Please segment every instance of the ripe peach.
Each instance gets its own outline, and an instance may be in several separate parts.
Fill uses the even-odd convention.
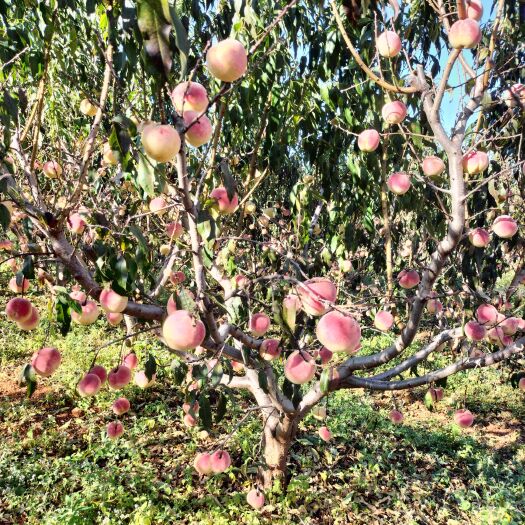
[[[206,453],[198,453],[195,458],[193,464],[196,471],[201,475],[208,475],[213,473],[213,470],[211,466],[211,458],[210,454]]]
[[[407,109],[404,103],[398,100],[384,104],[382,111],[382,116],[383,120],[389,124],[398,124],[402,122],[405,118],[407,114]]]
[[[126,413],[130,410],[130,403],[128,399],[124,397],[120,397],[113,402],[112,407],[113,412],[117,415],[122,415]]]
[[[295,350],[287,359],[284,366],[284,372],[287,379],[291,382],[297,384],[303,384],[312,380],[315,375],[316,369],[313,358],[307,353],[303,351]]]
[[[332,352],[343,352],[352,353],[357,351],[360,345],[361,331],[359,325],[354,318],[334,310],[325,314],[320,320],[316,329],[316,334],[319,341]]]
[[[395,424],[399,424],[403,421],[404,417],[403,414],[399,411],[395,409],[394,409],[390,411],[389,416],[390,421]]]
[[[186,139],[189,144],[195,147],[199,147],[209,141],[213,134],[213,129],[210,119],[205,115],[200,116],[198,112],[189,110],[191,111],[184,111],[183,115],[185,126],[189,127],[185,134]],[[193,125],[192,123],[198,118],[198,119]],[[190,124],[192,124],[190,128]]]
[[[103,146],[103,161],[108,165],[117,165],[118,163],[118,157],[115,151],[113,151],[109,142],[105,142]]]
[[[152,385],[155,381],[156,379],[156,374],[153,374],[151,381],[146,375],[145,371],[137,371],[134,376],[134,380],[136,385],[143,389],[147,388]]]
[[[436,156],[428,156],[423,159],[422,165],[422,169],[424,174],[429,177],[434,177],[440,175],[445,169],[445,164],[442,159]]]
[[[73,299],[82,304],[86,302],[87,298],[87,296],[84,292],[77,288],[75,288],[69,295],[71,299]]]
[[[389,176],[387,180],[387,185],[390,190],[391,191],[396,194],[399,195],[405,194],[411,187],[411,182],[410,177],[407,173],[403,172],[396,172]]]
[[[271,324],[270,318],[264,313],[260,312],[255,314],[250,317],[249,324],[249,329],[255,337],[260,337],[266,333],[269,329]]]
[[[465,428],[472,426],[474,420],[474,416],[469,410],[465,409],[460,409],[455,412],[454,416],[454,420],[460,427]]]
[[[22,322],[27,321],[31,317],[32,311],[32,305],[30,301],[24,298],[19,297],[15,297],[8,302],[6,306],[6,314],[9,319],[16,322]]]
[[[54,373],[59,366],[61,361],[61,355],[57,348],[51,347],[44,347],[34,353],[31,360],[31,364],[37,374],[43,377],[48,377]]]
[[[243,289],[247,287],[249,283],[249,279],[245,276],[241,274],[237,274],[239,275],[234,276],[232,280],[232,283],[235,289]]]
[[[474,341],[480,341],[484,339],[486,335],[486,328],[481,324],[475,321],[471,320],[466,323],[463,329],[466,336],[469,340]]]
[[[233,360],[231,362],[232,368],[235,372],[240,373],[244,371],[244,364]]]
[[[216,78],[225,82],[234,82],[245,74],[247,67],[247,52],[243,45],[238,41],[231,38],[227,38],[212,46],[208,51],[206,57],[206,64],[211,74]]]
[[[53,160],[52,161],[48,161],[43,165],[42,170],[45,175],[50,178],[55,178],[59,177],[62,173],[62,168],[59,163]]]
[[[67,225],[70,231],[75,234],[82,234],[86,228],[87,224],[82,215],[76,212],[71,214],[70,214],[67,220]]]
[[[509,317],[505,319],[504,319],[499,325],[503,331],[504,334],[509,336],[513,335],[517,332],[519,325],[519,319],[514,317]]]
[[[253,488],[247,493],[246,500],[249,505],[253,508],[257,510],[261,509],[265,503],[265,499],[264,494],[257,489]]]
[[[482,35],[480,27],[477,21],[470,18],[459,20],[453,23],[449,31],[449,42],[452,48],[459,49],[465,48],[468,49],[476,47],[480,41]]]
[[[492,230],[498,237],[506,239],[514,236],[518,230],[518,226],[515,220],[511,216],[507,215],[501,215],[495,219],[492,225]]]
[[[106,288],[100,293],[99,300],[102,307],[106,312],[121,313],[126,309],[128,302],[128,298],[120,295],[114,291],[110,288]]]
[[[170,277],[170,282],[175,285],[177,285],[185,281],[186,277],[183,271],[174,271],[176,272],[171,272]]]
[[[108,375],[108,383],[110,387],[115,390],[125,387],[131,380],[131,371],[128,367],[124,365],[120,365],[110,371]]]
[[[336,300],[337,292],[337,288],[329,279],[319,277],[310,279],[298,286],[297,291],[301,301],[301,304],[305,312],[314,316],[322,316],[328,309],[328,305],[325,305],[324,301],[332,303]]]
[[[417,271],[413,270],[402,270],[397,276],[400,286],[406,289],[410,289],[418,285],[420,281],[420,277]]]
[[[321,364],[326,364],[332,360],[333,354],[328,348],[323,347],[319,352],[319,356],[321,360]]]
[[[210,458],[210,465],[214,473],[221,473],[225,471],[229,468],[231,464],[231,460],[230,456],[228,452],[223,450],[218,450],[212,454]]]
[[[463,168],[464,172],[473,175],[481,173],[486,170],[489,164],[489,160],[488,156],[485,152],[481,151],[473,150],[464,155],[462,160]]]
[[[106,381],[107,377],[107,372],[105,368],[103,366],[99,365],[95,365],[90,369],[88,373],[90,374],[94,374],[98,376],[102,384]]]
[[[124,431],[123,424],[119,421],[114,421],[107,424],[106,429],[107,434],[108,438],[112,439],[116,439],[122,435]]]
[[[375,151],[378,147],[380,142],[380,136],[378,132],[374,129],[367,129],[360,133],[358,137],[358,147],[361,151],[366,152],[371,152]]]
[[[379,35],[376,41],[376,47],[379,54],[384,57],[392,58],[398,55],[401,50],[401,41],[399,37],[396,32],[387,30]]]
[[[131,370],[135,369],[137,367],[138,363],[138,358],[136,354],[137,353],[131,352],[124,356],[122,360],[122,364],[126,366]]]
[[[482,304],[477,308],[476,313],[476,317],[479,323],[485,325],[493,325],[497,323],[499,314],[497,310],[493,305],[487,304]]]
[[[87,373],[79,382],[77,385],[77,390],[80,396],[84,397],[96,395],[99,391],[101,387],[101,381],[98,375],[91,373]]]
[[[433,402],[438,402],[442,400],[444,395],[443,387],[442,389],[441,387],[435,388],[431,387],[428,391],[428,395],[429,395]]]
[[[320,437],[323,441],[328,442],[331,440],[332,436],[332,435],[330,431],[326,426],[323,426],[318,429],[318,433]]]
[[[507,106],[511,108],[519,106],[524,107],[525,105],[525,85],[517,83],[513,85],[510,89],[503,91],[502,99]]]
[[[467,17],[474,20],[479,21],[481,20],[483,13],[483,6],[481,0],[467,0]]]
[[[230,200],[228,196],[226,188],[222,187],[218,187],[213,190],[210,194],[211,198],[216,200],[217,202],[218,209],[221,214],[229,214],[234,213],[238,205],[238,195],[234,194],[233,198]]]
[[[279,357],[281,353],[281,349],[279,345],[280,341],[277,339],[267,339],[262,342],[260,347],[259,352],[261,358],[267,361],[271,361]]]
[[[497,326],[497,327],[490,328],[487,332],[486,336],[489,342],[491,342],[497,344],[504,343],[505,335],[501,327]]]
[[[108,323],[112,326],[117,326],[122,322],[123,318],[123,314],[121,313],[110,312],[106,312],[106,316]]]
[[[24,331],[28,331],[32,330],[37,327],[39,322],[40,316],[38,310],[34,307],[32,307],[32,311],[30,317],[26,320],[17,322],[17,326]]]
[[[81,325],[88,325],[93,324],[97,320],[100,313],[98,306],[94,301],[88,300],[82,307],[82,313],[78,313],[73,310],[71,312],[71,317],[73,321]]]
[[[174,240],[179,238],[182,235],[183,231],[183,227],[181,223],[179,222],[171,222],[166,225],[166,232],[169,237]]]
[[[387,311],[383,310],[376,313],[374,320],[374,326],[378,329],[382,331],[388,331],[393,326],[394,322],[394,318],[392,314]]]
[[[85,98],[80,103],[80,110],[84,115],[89,116],[91,117],[96,115],[97,111],[97,106],[94,105],[89,99]]]
[[[481,248],[485,247],[489,244],[490,240],[490,235],[485,229],[481,228],[475,228],[469,232],[468,236],[470,242],[473,246]]]
[[[13,249],[13,245],[12,241],[8,240],[1,240],[0,243],[0,251],[12,251]]]
[[[209,102],[207,91],[200,83],[191,81],[180,83],[176,86],[171,94],[171,98],[176,110],[181,113],[186,110],[192,110],[201,113],[207,109]]]
[[[443,311],[443,306],[440,300],[436,299],[437,294],[434,292],[430,292],[429,294],[429,298],[426,305],[427,309],[430,314],[437,314]]]
[[[167,204],[166,200],[162,197],[156,197],[151,200],[149,204],[149,211],[160,216],[164,215],[166,213],[168,204]]]
[[[28,279],[24,277],[21,282],[21,286],[17,284],[17,278],[13,276],[10,280],[8,285],[10,290],[14,293],[24,293],[28,291],[30,285],[30,281]]]
[[[169,125],[164,125],[153,123],[145,126],[142,132],[141,137],[142,144],[147,155],[158,162],[164,163],[170,161],[179,153],[181,145],[181,140],[179,135],[175,128]]]
[[[177,310],[168,316],[164,322],[162,329],[163,336],[168,347],[175,350],[185,351],[194,349],[202,343],[206,334],[204,325],[201,320],[194,317],[187,310]]]

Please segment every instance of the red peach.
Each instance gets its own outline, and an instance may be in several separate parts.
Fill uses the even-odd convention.
[[[402,270],[397,276],[400,286],[406,289],[410,289],[418,285],[420,281],[420,278],[418,272],[414,270]]]
[[[102,307],[106,312],[119,313],[123,312],[126,308],[128,303],[128,298],[120,295],[108,287],[107,289],[102,290],[99,299],[100,303]]]
[[[92,324],[97,320],[100,313],[98,306],[94,301],[88,300],[82,307],[82,313],[78,313],[72,309],[71,313],[71,317],[73,321],[81,325],[88,325]]]
[[[131,380],[131,370],[127,366],[121,365],[109,371],[108,380],[109,387],[115,390],[125,387]]]
[[[284,366],[284,372],[287,379],[294,384],[303,384],[312,380],[315,375],[316,369],[314,361],[310,355],[303,351],[295,350],[287,359]]]
[[[378,132],[374,129],[367,129],[360,133],[358,137],[358,147],[361,151],[366,152],[371,152],[375,151],[378,147],[380,142],[380,136]]]
[[[403,414],[399,411],[395,409],[390,411],[389,416],[390,421],[395,424],[399,424],[403,421],[404,417]]]
[[[197,419],[190,414],[189,413],[184,415],[183,420],[184,425],[189,428],[194,427],[197,425]]]
[[[50,178],[55,178],[59,177],[62,173],[62,168],[59,163],[53,160],[52,161],[48,161],[43,165],[42,170],[45,175]]]
[[[243,45],[238,41],[231,38],[227,38],[212,46],[208,51],[206,57],[206,65],[211,74],[216,78],[225,82],[234,82],[245,74],[247,67],[247,52]]]
[[[136,354],[137,353],[131,352],[124,356],[122,360],[122,364],[126,366],[131,370],[135,369],[137,367],[138,363],[138,358]]]
[[[244,371],[244,364],[233,360],[231,362],[232,368],[235,372],[240,373]]]
[[[87,226],[86,222],[81,214],[75,212],[75,213],[70,214],[67,220],[67,224],[70,231],[75,234],[82,234]]]
[[[186,110],[192,110],[201,113],[207,109],[209,103],[207,91],[200,83],[191,81],[180,83],[176,86],[171,94],[171,98],[176,110],[180,113]]]
[[[199,147],[204,144],[210,141],[213,134],[213,128],[210,119],[205,115],[200,116],[198,112],[189,110],[191,111],[184,111],[183,117],[185,126],[188,128],[185,134],[186,139],[189,144],[195,147]]]
[[[156,374],[153,374],[151,381],[146,375],[145,371],[137,371],[134,376],[134,380],[136,385],[143,389],[147,388],[152,385],[155,381],[156,379]]]
[[[51,347],[44,347],[34,353],[31,360],[31,364],[37,374],[43,377],[48,377],[54,373],[59,366],[61,361],[61,355],[57,348]]]
[[[428,296],[429,298],[426,305],[427,309],[430,314],[438,314],[443,311],[443,306],[440,300],[436,299],[437,293],[432,291],[433,292],[430,292]]]
[[[178,239],[181,236],[183,232],[183,227],[181,223],[179,222],[171,222],[166,225],[166,232],[169,237],[174,240]]]
[[[261,509],[265,503],[265,499],[264,494],[257,489],[253,487],[247,494],[246,498],[247,502],[250,506],[256,510]]]
[[[518,230],[518,226],[515,220],[511,216],[505,215],[501,215],[495,219],[492,225],[492,230],[498,237],[506,239],[514,236]]]
[[[321,360],[321,364],[326,364],[332,360],[333,354],[328,348],[323,347],[319,352],[319,356]]]
[[[149,204],[149,211],[160,216],[164,215],[166,213],[168,204],[166,201],[163,197],[156,197],[151,200]]]
[[[474,341],[480,341],[484,339],[486,335],[486,329],[483,325],[471,320],[466,323],[463,329],[466,336],[469,340]]]
[[[162,329],[163,336],[168,347],[175,350],[185,351],[194,349],[202,343],[206,334],[204,325],[200,319],[196,319],[187,310],[178,310],[168,316],[164,322]]]
[[[130,410],[130,403],[128,399],[124,397],[120,397],[113,402],[112,407],[112,411],[117,415],[122,415],[126,413]]]
[[[225,471],[229,468],[231,464],[231,460],[230,456],[228,452],[223,450],[218,450],[212,454],[210,458],[210,465],[214,473],[221,473]]]
[[[398,195],[403,195],[409,190],[411,186],[411,182],[410,177],[407,173],[403,172],[397,172],[390,175],[387,180],[387,185],[390,190],[394,193]]]
[[[70,298],[71,298],[82,304],[86,302],[87,298],[87,297],[86,293],[85,293],[79,289],[73,289],[73,291],[69,293]]]
[[[332,435],[330,431],[326,426],[323,426],[318,429],[318,433],[320,437],[323,441],[328,442],[331,440],[332,436]]]
[[[186,277],[183,271],[175,271],[175,272],[171,272],[170,277],[170,281],[172,284],[177,285],[185,281]]]
[[[299,285],[297,289],[301,302],[302,307],[307,314],[315,316],[321,316],[328,310],[328,306],[324,304],[324,300],[332,304],[336,300],[337,294],[337,287],[328,279],[319,277],[310,279]]]
[[[483,15],[483,6],[481,0],[467,0],[467,17],[476,21],[480,21]]]
[[[142,144],[147,155],[158,162],[162,163],[170,161],[179,153],[181,144],[180,136],[173,126],[153,123],[145,126],[142,132],[141,137]]]
[[[17,322],[23,322],[28,320],[31,316],[33,307],[30,301],[24,298],[20,297],[15,297],[8,302],[5,309],[7,317],[11,320]]]
[[[17,285],[17,278],[13,276],[10,280],[8,285],[10,290],[14,293],[23,293],[27,292],[30,286],[30,282],[26,277],[22,278],[21,285]]]
[[[316,329],[316,335],[321,344],[333,352],[342,352],[353,353],[357,351],[360,345],[361,331],[359,325],[354,318],[334,310],[325,314],[320,320]]]
[[[473,150],[464,155],[462,160],[463,168],[464,172],[473,175],[481,173],[486,170],[489,164],[489,160],[488,156],[485,152],[481,151]]]
[[[280,341],[277,339],[267,339],[262,342],[260,347],[259,352],[261,358],[267,361],[271,361],[279,357],[281,353],[281,349],[279,345]]]
[[[238,206],[238,195],[235,193],[232,199],[230,201],[226,188],[222,187],[218,187],[213,190],[210,194],[211,198],[216,200],[217,202],[218,209],[221,214],[233,214]]]
[[[110,312],[106,312],[106,316],[108,323],[112,326],[117,326],[122,322],[123,318],[123,314],[121,313]]]
[[[91,373],[87,373],[79,382],[77,385],[77,390],[80,396],[84,397],[96,395],[99,391],[101,387],[101,381],[98,375]]]
[[[454,22],[450,28],[448,36],[451,47],[458,49],[464,48],[468,49],[476,47],[480,41],[482,35],[480,27],[477,21],[470,18],[465,19]]]
[[[374,318],[374,326],[378,329],[382,331],[388,331],[393,326],[394,322],[394,318],[392,314],[387,311],[384,310],[377,312]]]
[[[17,322],[17,326],[24,331],[28,331],[32,330],[38,326],[40,317],[38,310],[34,307],[32,307],[32,311],[30,317],[26,320],[22,322],[21,321]]]
[[[379,54],[384,57],[392,58],[398,55],[401,50],[401,40],[396,32],[387,30],[379,35],[376,41],[376,47]]]
[[[505,319],[499,324],[505,335],[513,335],[517,332],[519,325],[519,321],[517,318],[513,317],[509,317]]]
[[[95,365],[90,369],[88,373],[90,374],[94,374],[98,376],[102,384],[106,381],[107,377],[107,373],[106,368],[100,365]]]
[[[476,313],[476,317],[479,323],[485,325],[493,325],[497,323],[499,314],[497,310],[493,305],[487,304],[482,304],[477,308]]]
[[[269,329],[271,324],[270,318],[264,313],[260,312],[255,314],[250,317],[249,324],[249,329],[255,337],[260,337],[266,333]]]
[[[210,454],[206,453],[198,453],[195,458],[193,464],[196,471],[201,475],[208,475],[213,473],[211,465],[211,458]]]
[[[405,118],[407,114],[407,109],[404,103],[398,100],[384,104],[382,111],[382,118],[389,124],[398,124],[402,122]]]
[[[122,435],[124,431],[123,424],[119,421],[115,421],[107,424],[106,430],[108,438],[112,439],[116,439]]]
[[[485,229],[481,228],[477,228],[470,231],[468,236],[470,242],[473,246],[481,248],[485,247],[489,244],[490,240],[490,235]]]
[[[465,409],[460,409],[455,412],[454,416],[454,420],[460,427],[465,428],[472,426],[474,420],[474,416],[469,410]]]
[[[445,169],[445,164],[442,159],[436,156],[428,156],[424,158],[422,165],[422,169],[424,174],[429,177],[434,177],[440,175]]]

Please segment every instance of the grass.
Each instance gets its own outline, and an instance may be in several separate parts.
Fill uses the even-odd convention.
[[[104,390],[95,400],[78,398],[73,388],[81,372],[89,367],[95,348],[120,334],[101,321],[90,327],[75,327],[64,339],[44,322],[34,333],[21,333],[3,318],[0,323],[3,342],[0,377],[0,523],[57,524],[234,524],[440,524],[511,525],[525,523],[525,447],[523,437],[525,413],[524,394],[510,387],[505,367],[455,375],[447,384],[445,400],[431,413],[423,406],[424,389],[398,394],[397,400],[406,416],[403,426],[393,426],[386,416],[392,405],[391,395],[355,391],[338,393],[330,397],[328,425],[336,437],[327,445],[316,436],[319,423],[310,416],[303,422],[291,455],[291,484],[285,494],[276,485],[261,513],[249,509],[244,498],[253,482],[258,460],[261,423],[256,417],[249,418],[227,445],[234,463],[227,473],[199,481],[191,465],[196,451],[210,448],[238,422],[242,408],[252,403],[246,396],[230,401],[226,418],[207,435],[182,425],[182,399],[168,373],[171,358],[157,342],[140,335],[134,347],[142,361],[152,351],[163,365],[156,386],[144,391],[132,385],[125,390],[134,410],[122,418],[126,431],[121,439],[109,442],[104,433],[114,393]],[[58,345],[65,359],[54,377],[41,380],[33,399],[27,400],[16,382],[21,365],[43,344]],[[477,416],[473,429],[461,430],[451,422],[451,414],[466,394],[466,404]],[[122,350],[120,346],[110,346],[101,356],[102,363],[111,366]],[[372,338],[366,342],[370,349],[385,342]]]

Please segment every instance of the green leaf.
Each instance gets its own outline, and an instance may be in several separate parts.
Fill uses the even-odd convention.
[[[155,170],[154,161],[150,159],[141,153],[139,155],[139,160],[137,168],[137,176],[136,181],[138,185],[144,192],[144,193],[150,197],[154,197]]]
[[[231,201],[236,193],[236,183],[233,177],[230,172],[229,165],[226,159],[222,159],[220,162],[220,168],[224,186],[226,189],[229,200]]]
[[[174,359],[171,364],[171,370],[173,377],[173,381],[176,386],[181,385],[185,378],[187,374],[188,368],[186,364],[176,359]]]
[[[124,256],[119,256],[116,261],[114,268],[116,275],[115,280],[119,287],[126,290],[128,274],[127,262]]]
[[[10,213],[8,209],[4,204],[0,204],[0,224],[4,230],[7,230],[11,221],[11,218]]]
[[[19,378],[19,386],[27,386],[26,395],[29,399],[36,389],[37,385],[36,375],[34,370],[31,364],[25,364],[21,371]]]
[[[149,249],[148,248],[148,243],[141,230],[138,226],[134,225],[129,225],[128,228],[131,232],[137,239],[138,240],[140,249],[144,252],[147,253]]]
[[[31,256],[27,256],[24,258],[24,262],[22,267],[21,272],[25,278],[30,279],[34,279],[35,277],[34,264],[33,257]]]
[[[215,413],[215,422],[218,423],[222,420],[226,413],[227,405],[227,396],[220,392]]]
[[[210,429],[212,425],[212,416],[210,403],[209,398],[205,395],[201,395],[199,398],[199,417],[202,427],[206,429]]]
[[[433,410],[434,406],[434,402],[431,395],[430,391],[431,390],[427,391],[424,397],[424,403],[427,409],[431,411]]]
[[[151,381],[156,373],[157,369],[157,363],[155,358],[152,354],[148,354],[148,357],[145,363],[145,369],[144,367],[145,374],[147,377],[149,381]]]
[[[169,6],[170,16],[171,14],[171,20],[175,29],[175,43],[179,52],[179,57],[181,69],[180,79],[184,78],[186,74],[187,68],[188,57],[190,46],[187,33],[181,21],[177,15],[174,6]],[[167,4],[167,0],[162,1]]]
[[[331,368],[327,368],[322,371],[320,378],[320,388],[321,392],[326,393],[330,392],[329,391],[329,385],[331,378],[332,374],[332,370]]]
[[[56,318],[62,336],[66,336],[70,330],[71,326],[71,318],[70,309],[69,305],[64,303],[58,300],[55,304],[55,308]],[[81,311],[81,306],[78,302],[74,301],[77,305]]]
[[[197,218],[197,229],[199,233],[203,240],[211,240],[215,238],[216,234],[216,225],[215,221],[208,210],[199,210]]]

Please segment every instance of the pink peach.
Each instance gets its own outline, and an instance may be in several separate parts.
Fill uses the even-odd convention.
[[[489,244],[490,240],[490,235],[485,229],[481,228],[476,228],[468,233],[468,237],[470,242],[473,246],[481,248],[485,247]]]
[[[229,198],[226,188],[222,187],[218,187],[213,190],[210,194],[211,199],[216,199],[219,213],[224,214],[233,214],[238,206],[238,196],[235,192],[232,199]]]
[[[367,129],[360,133],[358,137],[358,147],[361,151],[366,152],[371,152],[375,151],[378,147],[380,142],[380,136],[378,132],[374,129]]]
[[[108,376],[108,383],[110,387],[115,390],[125,387],[131,380],[131,370],[127,366],[121,365],[111,370]]]
[[[398,195],[403,195],[409,190],[411,186],[411,182],[410,177],[407,173],[403,172],[397,172],[390,175],[387,180],[387,185],[390,190],[394,193]]]
[[[106,429],[107,434],[108,438],[112,439],[116,439],[122,435],[124,431],[123,424],[119,421],[115,421],[107,424]]]
[[[37,374],[43,377],[48,377],[54,373],[59,366],[61,361],[61,355],[57,348],[51,347],[44,347],[34,353],[31,360],[31,364]]]
[[[477,21],[470,18],[465,19],[454,22],[450,28],[448,36],[451,47],[458,49],[464,48],[469,49],[476,47],[481,40],[482,33],[479,25]]]
[[[180,83],[176,86],[171,94],[171,98],[176,110],[180,113],[186,110],[192,110],[201,113],[207,109],[209,102],[207,91],[200,83],[191,81]]]
[[[206,333],[204,325],[200,319],[197,319],[189,312],[185,310],[178,310],[168,316],[164,322],[162,329],[162,333],[168,347],[172,349],[182,351],[193,350],[203,342]]]
[[[106,287],[101,293],[99,299],[102,307],[106,312],[119,313],[123,312],[126,308],[128,303],[128,298],[120,295],[111,289]]]
[[[262,342],[260,347],[259,352],[261,358],[267,361],[271,361],[279,357],[281,353],[281,349],[279,345],[280,341],[277,339],[267,339]]]
[[[198,147],[210,141],[213,134],[213,128],[211,122],[207,116],[205,115],[200,116],[198,112],[189,110],[191,111],[184,111],[183,117],[185,125],[187,128],[185,135],[187,142],[194,147]]]
[[[271,323],[269,316],[264,313],[260,312],[255,314],[250,317],[249,322],[249,329],[255,337],[260,337],[263,335],[269,330]]]
[[[206,65],[211,74],[216,78],[225,82],[234,82],[244,75],[247,69],[248,58],[246,50],[242,44],[237,40],[231,38],[227,38],[212,46],[208,51],[206,57]]]
[[[337,288],[329,279],[320,277],[310,279],[298,286],[297,291],[300,298],[302,307],[307,314],[315,316],[322,316],[328,309],[329,305],[326,305],[324,301],[332,303],[336,300],[337,294]]]
[[[87,373],[79,382],[77,385],[77,390],[81,397],[93,396],[96,395],[99,391],[101,387],[101,381],[98,375],[91,373]]]
[[[398,100],[384,104],[382,111],[382,118],[389,124],[398,124],[402,122],[405,118],[407,114],[407,109],[404,103]]]
[[[411,289],[418,285],[420,281],[420,277],[417,271],[413,270],[402,270],[397,276],[400,286],[406,289]]]
[[[445,169],[445,164],[442,159],[436,156],[428,156],[423,159],[422,165],[422,169],[424,174],[429,177],[434,177],[440,175]]]
[[[466,336],[469,340],[474,341],[480,341],[484,339],[487,331],[484,325],[478,323],[478,322],[470,320],[466,323],[463,329]]]
[[[112,411],[117,415],[122,415],[126,413],[130,410],[130,403],[128,399],[124,397],[120,397],[113,402],[112,407]]]
[[[396,32],[387,30],[379,35],[376,41],[376,47],[379,54],[384,57],[392,58],[398,55],[401,50],[401,40]]]
[[[481,173],[486,170],[489,164],[489,159],[487,154],[482,151],[472,150],[463,156],[462,162],[463,166],[463,170],[468,174],[473,175]]]
[[[518,226],[515,220],[511,216],[507,215],[501,215],[495,219],[492,225],[492,230],[498,237],[506,239],[512,237],[516,234],[518,230]]]
[[[474,416],[469,410],[465,409],[460,409],[455,412],[454,416],[454,420],[460,427],[465,428],[472,426],[474,420]]]
[[[392,314],[387,311],[384,310],[377,312],[374,318],[374,326],[379,330],[384,331],[388,331],[393,326],[394,322],[394,318]]]
[[[303,384],[312,380],[315,375],[316,369],[313,358],[307,353],[303,351],[296,350],[290,354],[285,363],[284,370],[286,378],[291,382],[297,384]]]
[[[359,325],[354,318],[334,310],[325,314],[320,320],[316,329],[316,335],[321,344],[333,352],[343,352],[352,353],[357,351],[360,345],[361,331]]]

